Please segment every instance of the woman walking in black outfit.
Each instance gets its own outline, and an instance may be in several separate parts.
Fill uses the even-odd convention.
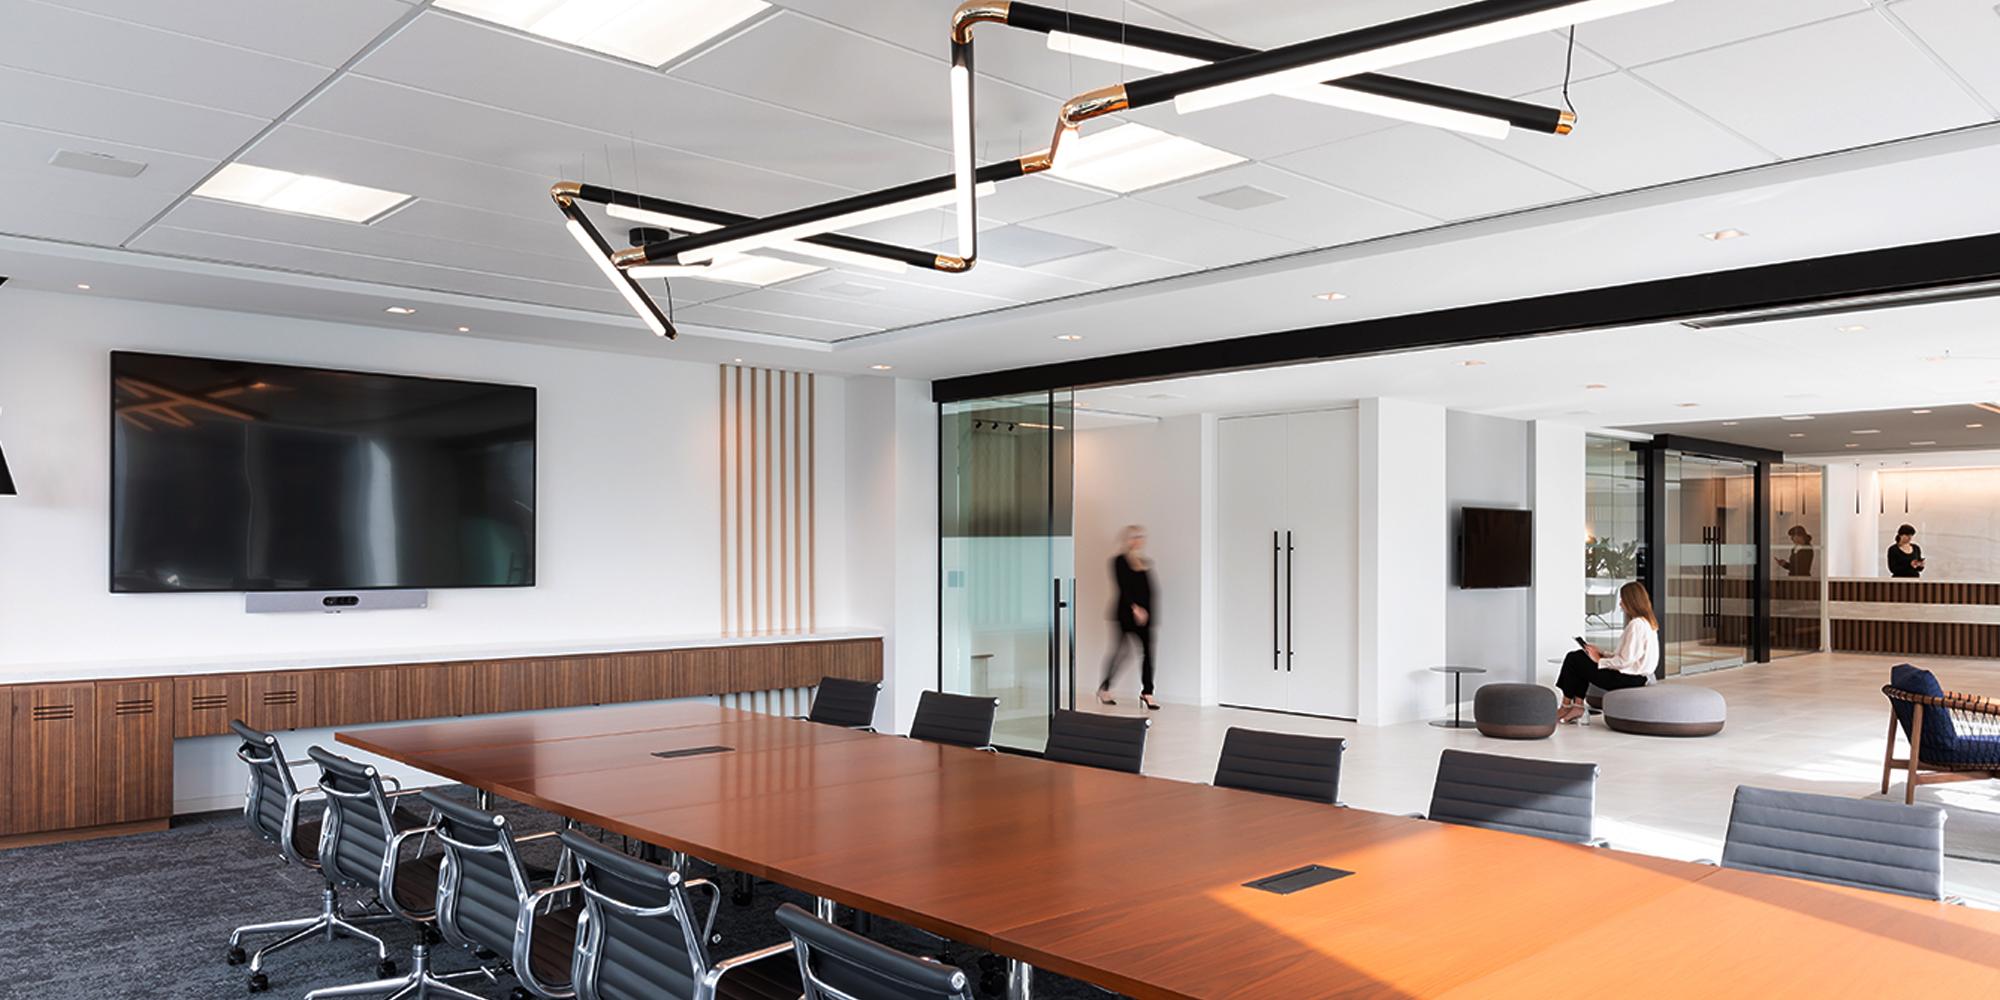
[[[1161,705],[1153,698],[1154,670],[1152,631],[1153,593],[1150,562],[1143,554],[1146,537],[1143,527],[1129,524],[1122,533],[1120,551],[1111,562],[1117,593],[1113,614],[1117,630],[1106,662],[1104,679],[1097,692],[1098,701],[1107,705],[1116,705],[1109,691],[1118,672],[1128,640],[1136,640],[1140,648],[1142,692],[1139,700],[1149,710],[1158,710]]]

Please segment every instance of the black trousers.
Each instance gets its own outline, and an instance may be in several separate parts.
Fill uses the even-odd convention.
[[[1105,664],[1104,679],[1100,686],[1099,691],[1109,690],[1118,673],[1128,641],[1136,640],[1140,647],[1142,692],[1146,696],[1154,692],[1154,665],[1152,631],[1150,625],[1138,625],[1134,623],[1116,622],[1114,640]]]
[[[1644,675],[1635,675],[1599,667],[1583,650],[1577,649],[1566,655],[1556,685],[1567,698],[1578,699],[1585,697],[1589,687],[1593,684],[1607,691],[1644,685],[1648,681]]]

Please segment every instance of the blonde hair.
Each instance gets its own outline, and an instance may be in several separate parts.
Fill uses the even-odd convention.
[[[1643,584],[1636,581],[1625,583],[1619,592],[1619,600],[1629,616],[1644,619],[1657,631],[1660,626],[1649,593]]]

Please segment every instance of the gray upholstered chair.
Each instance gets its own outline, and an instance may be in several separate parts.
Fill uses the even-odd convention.
[[[1596,764],[1537,760],[1448,749],[1441,753],[1428,819],[1578,843],[1598,843],[1593,838],[1595,787],[1600,768]]]
[[[1740,786],[1736,792],[1726,835],[1723,867],[1788,876],[1936,900],[1944,898],[1942,883],[1944,809],[1929,804],[1912,805]]]
[[[995,714],[997,710],[998,700],[991,697],[956,695],[932,691],[923,691],[907,737],[918,740],[981,749],[990,748]]]
[[[1213,785],[1337,805],[1341,762],[1345,744],[1344,738],[1275,733],[1232,727],[1226,732]]]
[[[834,726],[871,731],[881,684],[876,682],[824,677],[819,681],[809,713],[805,718],[809,721]]]
[[[974,1000],[973,990],[964,972],[957,967],[906,954],[822,920],[787,902],[775,914],[777,921],[791,933],[804,986],[804,1000],[845,1000],[861,998],[888,1000]]]
[[[1058,709],[1052,717],[1044,754],[1046,760],[1138,774],[1141,769],[1150,719],[1142,717],[1112,716]]]
[[[574,831],[565,830],[561,842],[578,860],[585,907],[578,923],[572,976],[578,1000],[771,1000],[801,997],[802,989],[790,942],[713,962],[696,927],[685,885],[679,873],[627,856]]]
[[[1559,700],[1554,690],[1536,684],[1516,683],[1489,683],[1479,687],[1475,695],[1474,710],[1475,725],[1481,734],[1490,738],[1511,739],[1542,739],[1551,736],[1557,728]]]
[[[236,754],[248,766],[249,776],[243,816],[252,833],[277,848],[281,860],[319,873],[326,879],[317,916],[240,926],[231,933],[227,956],[230,965],[250,964],[249,990],[258,993],[270,985],[263,969],[267,956],[307,940],[345,936],[373,944],[378,963],[389,959],[383,939],[358,927],[357,923],[390,919],[387,914],[353,918],[340,909],[337,881],[325,875],[319,862],[319,840],[322,824],[323,804],[318,786],[298,788],[291,767],[306,761],[287,761],[276,736],[252,728],[240,721],[231,721],[231,728],[242,743]],[[285,935],[246,956],[242,944],[246,935],[281,934]]]

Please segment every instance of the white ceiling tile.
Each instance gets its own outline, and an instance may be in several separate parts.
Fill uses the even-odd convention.
[[[858,275],[831,270],[801,277],[784,285],[784,290],[832,297],[857,298],[935,317],[955,316],[1013,304],[1016,300],[978,294],[946,283],[930,281],[921,276]],[[855,295],[863,289],[877,289],[870,294]]]
[[[1566,34],[1543,33],[1398,67],[1384,73],[1496,96],[1516,97],[1562,84],[1569,47]],[[1616,70],[1615,66],[1591,52],[1584,44],[1591,30],[1611,21],[1601,21],[1579,26],[1571,80],[1584,80]]]
[[[395,288],[439,290],[515,302],[528,302],[617,314],[629,312],[622,299],[607,283],[592,287],[538,281],[465,269],[246,238],[158,225],[131,243],[135,249],[179,256],[372,282]],[[633,326],[643,328],[634,316]]]
[[[1877,13],[1865,12],[1654,64],[1635,72],[1717,120],[1785,157],[1798,157],[1956,127],[1988,119],[1987,113],[1923,52]]]
[[[1321,184],[1264,164],[1250,162],[1194,179],[1158,187],[1133,195],[1139,200],[1169,207],[1215,221],[1281,237],[1315,247],[1332,246],[1434,225],[1436,220]],[[1255,207],[1234,210],[1208,201],[1203,198],[1245,186],[1281,199]]]
[[[720,301],[729,307],[853,325],[873,329],[883,329],[924,321],[928,314],[895,306],[883,292],[866,295],[843,295],[836,293],[807,294],[796,291],[790,282],[782,287],[770,287],[746,291],[740,290]],[[852,279],[859,285],[879,287],[862,279]]]
[[[978,209],[983,224],[988,219],[1004,222],[1021,222],[1047,215],[1109,200],[1115,196],[1106,192],[1071,183],[1045,173],[1032,175],[1000,183],[993,194],[979,198]]]
[[[640,66],[581,53],[480,22],[431,11],[368,57],[356,70],[365,75],[600,132],[590,147],[601,161],[605,144],[615,148],[634,141],[692,152],[709,159],[737,162],[860,191],[950,170],[950,162],[943,150],[826,120],[662,74]],[[672,198],[674,176],[651,178],[649,192]],[[715,204],[714,208],[748,211],[732,204]]]
[[[1032,269],[1039,272],[1088,280],[1111,286],[1158,279],[1187,272],[1189,265],[1128,250],[1107,249],[1037,265]]]
[[[868,34],[924,55],[947,58],[950,20],[957,3],[952,0],[870,0],[865,4],[849,0],[773,0],[778,6]],[[1012,80],[1053,95],[1070,96],[1072,82],[1083,82],[1086,60],[1077,60],[1075,81],[1070,78],[1067,57],[1048,52],[1045,34],[988,24],[975,29],[976,61],[980,72]],[[1132,0],[1064,0],[1065,11],[1194,34],[1202,32]],[[1032,56],[1036,48],[1047,58]]]
[[[827,342],[872,332],[876,328],[731,307],[718,303],[707,303],[678,310],[674,316],[675,322],[717,327],[732,330],[799,338]]]
[[[221,111],[39,73],[0,67],[0,93],[7,96],[0,104],[0,121],[211,159],[228,157],[269,123],[264,118]]]
[[[1043,231],[1022,225],[1007,225],[982,230],[979,237],[978,252],[980,262],[991,262],[1017,267],[1027,267],[1088,253],[1106,248],[1101,244]],[[951,253],[956,246],[956,238],[931,245],[934,250]]]
[[[1568,136],[1550,136],[1514,131],[1505,141],[1478,140],[1494,149],[1598,192],[1622,191],[1770,162],[1774,157],[1630,75],[1619,73],[1577,83],[1570,90],[1580,116],[1577,129]],[[1552,91],[1530,96],[1546,101],[1560,101],[1559,92]]]
[[[204,106],[274,118],[326,78],[326,68],[30,0],[0,0],[0,64]]]
[[[940,150],[949,148],[950,107],[947,98],[948,65],[942,54],[929,57],[841,28],[783,11],[673,70],[674,76],[771,103],[919,142]],[[984,79],[977,93],[977,119],[982,148],[995,150],[987,159],[1010,157],[1024,141],[1039,149],[1034,133],[1051,133],[1059,105],[1045,96],[999,80]],[[941,159],[935,173],[948,172],[950,161]]]
[[[1462,219],[1584,196],[1584,189],[1493,152],[1471,140],[1432,128],[1406,126],[1328,145],[1277,159],[1277,166],[1440,219]]]
[[[242,156],[242,162],[257,166],[294,171],[413,195],[421,201],[441,201],[538,221],[558,217],[548,195],[549,175],[521,171],[297,125],[283,125],[271,131]]]
[[[1048,274],[991,261],[980,261],[968,271],[955,274],[914,269],[904,276],[911,281],[953,291],[1016,301],[1033,301],[1095,290],[1101,286],[1093,281]]]
[[[1963,78],[1990,104],[2000,105],[2000,7],[1966,0],[1903,0],[1888,8],[1891,14],[1909,26],[1925,44]]]
[[[1306,244],[1204,219],[1152,203],[1126,197],[1035,220],[1034,227],[1104,244],[1113,248],[1140,251],[1202,268],[1241,262],[1302,249]]]
[[[1675,56],[1739,41],[1867,9],[1867,0],[1780,0],[1776,2],[1746,2],[1742,0],[1677,0],[1668,4],[1580,26],[1577,31],[1578,43],[1621,65],[1633,67]]]
[[[214,168],[217,162],[19,126],[0,124],[0,186],[16,196],[0,200],[0,232],[112,245],[120,243]],[[51,166],[49,159],[61,148],[147,163],[147,169],[135,177],[124,178]]]
[[[410,10],[400,0],[341,0],[331,3],[320,0],[64,0],[62,5],[152,27],[332,68],[340,66]]]
[[[1396,120],[1280,97],[1274,97],[1239,103],[1226,108],[1183,115],[1170,103],[1128,112],[1118,116],[1252,159],[1268,159],[1311,147],[1388,128],[1398,124]]]
[[[523,189],[546,201],[548,186],[561,178],[633,186],[673,199],[749,213],[782,211],[850,193],[845,189],[640,142],[632,142],[568,124],[363,77],[346,77],[323,92],[291,119],[293,123],[517,171],[544,179]]]

